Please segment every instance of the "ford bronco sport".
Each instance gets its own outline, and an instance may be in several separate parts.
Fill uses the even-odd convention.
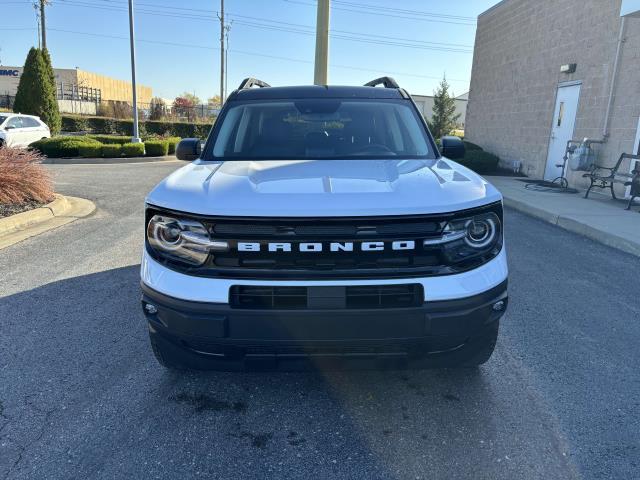
[[[390,78],[384,77],[361,87],[335,86],[272,87],[256,79],[247,79],[228,98],[204,146],[199,139],[185,139],[177,146],[177,158],[191,162],[162,181],[146,198],[146,238],[141,267],[142,307],[148,321],[151,344],[158,361],[167,368],[209,368],[232,369],[275,368],[294,369],[316,365],[382,367],[478,366],[489,359],[495,347],[500,319],[507,306],[507,264],[503,236],[502,195],[483,178],[451,160],[465,155],[462,141],[454,137],[442,137],[440,150],[411,97]]]

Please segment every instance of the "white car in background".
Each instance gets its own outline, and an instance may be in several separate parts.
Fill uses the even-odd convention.
[[[0,146],[17,147],[26,147],[38,140],[45,138],[51,138],[50,129],[39,117],[35,116],[0,112]]]

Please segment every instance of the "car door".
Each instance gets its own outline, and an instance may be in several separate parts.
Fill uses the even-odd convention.
[[[5,128],[7,136],[6,141],[7,146],[12,147],[22,147],[22,136],[24,135],[23,128],[23,122],[22,117],[18,116],[14,116],[9,119],[6,123],[4,128]]]
[[[41,139],[46,136],[44,128],[39,121],[34,118],[28,117],[22,117],[23,121],[22,136],[23,146],[27,146],[36,141]]]

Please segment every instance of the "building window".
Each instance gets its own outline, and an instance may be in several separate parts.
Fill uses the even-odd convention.
[[[565,107],[565,103],[563,102],[560,103],[560,104],[558,116],[557,127],[561,127],[563,119]]]

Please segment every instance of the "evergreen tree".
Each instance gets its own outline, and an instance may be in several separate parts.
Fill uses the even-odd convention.
[[[39,116],[49,127],[53,134],[58,133],[61,127],[61,119],[56,98],[54,75],[48,52],[32,47],[29,51],[19,83],[13,108],[13,112]]]
[[[455,98],[449,94],[449,85],[445,77],[441,82],[438,88],[434,93],[433,115],[429,125],[431,131],[434,137],[438,139],[449,134],[457,125],[460,114],[456,114]]]
[[[60,132],[61,128],[61,117],[57,100],[55,76],[53,69],[50,55],[47,49],[43,49],[42,52],[45,65],[48,73],[52,94],[46,97],[48,103],[44,109],[47,113],[43,114],[46,116],[41,116],[42,120],[48,125],[52,133],[56,134]]]

